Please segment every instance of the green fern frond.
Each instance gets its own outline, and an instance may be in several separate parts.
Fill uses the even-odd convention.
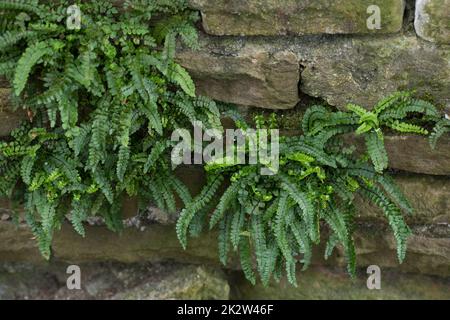
[[[255,274],[253,270],[253,265],[251,252],[250,247],[249,238],[244,236],[240,238],[239,245],[239,251],[241,266],[245,276],[247,280],[251,282],[254,286],[256,283],[256,278]]]
[[[380,138],[380,136],[375,132],[370,132],[365,136],[367,151],[373,164],[376,171],[382,173],[388,166],[388,156],[384,144],[384,140]]]
[[[412,124],[404,122],[401,122],[397,120],[388,124],[388,126],[397,131],[403,133],[413,133],[421,135],[427,135],[429,134],[428,130],[425,129],[417,125]]]
[[[429,139],[430,144],[433,150],[435,149],[439,139],[445,134],[450,132],[450,120],[444,118],[436,123],[435,127],[434,127]]]
[[[122,145],[119,149],[117,165],[116,169],[116,173],[119,180],[119,181],[123,182],[124,176],[127,169],[129,160],[130,158],[130,150],[128,146]]]
[[[231,224],[231,228],[230,239],[234,250],[237,250],[240,241],[242,229],[244,226],[246,221],[245,218],[245,210],[242,208],[238,208],[233,214],[233,218]]]
[[[52,53],[52,51],[48,44],[44,42],[38,42],[33,45],[27,48],[26,50],[19,60],[17,66],[13,81],[14,91],[17,97],[21,94],[27,82],[32,69],[39,61],[43,56],[48,55]]]
[[[289,181],[287,177],[283,177],[282,180],[281,188],[286,191],[289,195],[296,203],[300,208],[302,212],[302,216],[304,220],[307,225],[310,237],[313,242],[318,242],[320,238],[319,226],[318,224],[317,215],[313,206],[307,195],[299,190],[296,185]]]
[[[225,218],[220,221],[219,226],[218,244],[219,258],[221,262],[224,266],[226,266],[228,261],[228,254],[230,247],[230,236],[231,224],[232,216],[228,214]]]
[[[230,185],[222,196],[217,206],[210,219],[210,229],[214,228],[214,227],[223,217],[227,209],[229,208],[230,204],[235,198],[239,190],[240,185],[241,181],[235,181]]]
[[[395,239],[397,244],[397,255],[401,264],[405,258],[407,245],[407,241],[411,233],[409,227],[407,226],[399,209],[394,203],[387,198],[381,189],[376,186],[365,186],[361,191],[364,195],[382,209],[389,222],[389,224],[393,230]]]
[[[215,176],[210,180],[197,197],[195,197],[191,204],[184,209],[183,209],[177,222],[176,229],[177,235],[180,242],[185,249],[187,245],[187,232],[189,225],[196,213],[207,205],[211,201],[221,184],[223,180],[223,176]]]

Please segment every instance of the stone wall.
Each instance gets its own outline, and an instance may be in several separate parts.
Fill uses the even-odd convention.
[[[434,0],[418,1],[414,9],[414,1],[391,0],[345,0],[341,1],[315,0],[286,0],[282,1],[262,0],[191,0],[191,5],[201,11],[203,28],[202,47],[198,53],[180,51],[179,60],[193,74],[201,93],[223,101],[249,106],[277,109],[287,109],[295,107],[304,94],[322,98],[334,106],[341,107],[350,101],[370,108],[380,98],[391,92],[402,89],[417,89],[420,93],[430,95],[450,111],[450,17],[450,0]],[[380,29],[369,29],[374,5],[380,10]],[[416,16],[413,22],[409,16]]]
[[[450,116],[450,0],[338,0],[190,0],[190,6],[201,12],[200,50],[191,51],[179,46],[176,57],[189,71],[195,80],[199,93],[223,101],[240,105],[243,112],[253,113],[256,108],[273,109],[289,118],[291,123],[299,123],[301,114],[311,100],[319,100],[341,109],[350,101],[369,108],[379,99],[396,90],[413,89],[428,99],[432,99]],[[99,268],[115,275],[121,270],[141,270],[142,275],[159,271],[159,263],[174,263],[170,272],[147,281],[157,287],[175,289],[165,295],[137,285],[132,288],[125,286],[111,298],[144,297],[187,297],[184,292],[194,292],[191,297],[200,298],[271,298],[449,298],[450,260],[450,137],[444,137],[433,152],[425,139],[417,136],[386,136],[386,145],[390,160],[390,168],[397,172],[396,179],[416,210],[415,215],[407,218],[414,234],[410,240],[407,258],[403,266],[397,263],[393,237],[378,210],[360,200],[359,230],[356,236],[359,273],[358,281],[353,283],[343,275],[345,260],[338,250],[328,262],[322,259],[323,248],[319,248],[311,270],[299,276],[300,284],[298,289],[279,290],[280,284],[272,284],[269,288],[251,287],[244,281],[234,258],[225,272],[219,269],[216,247],[216,234],[210,233],[191,241],[188,251],[183,251],[176,238],[172,218],[156,209],[152,210],[152,223],[133,218],[126,221],[130,226],[120,235],[112,234],[103,226],[90,226],[84,240],[65,225],[56,236],[54,250],[55,263],[47,270],[26,225],[15,226],[11,223],[7,200],[0,204],[0,262],[11,263],[0,268],[0,297],[25,296],[11,288],[11,274],[22,275],[23,268],[34,268],[36,273],[57,272],[68,263],[84,263],[88,270]],[[0,136],[6,136],[26,115],[8,110],[8,89],[3,87],[0,91]],[[365,268],[372,264],[379,265],[387,276],[386,289],[374,294],[365,289]],[[200,188],[201,174],[195,170],[184,170],[180,173],[194,191]],[[86,288],[87,296],[107,297],[95,284],[101,282],[94,274]],[[198,281],[179,282],[188,273],[199,274],[198,278],[213,285],[202,287]],[[55,289],[51,297],[70,297]],[[379,28],[374,24],[378,8],[381,20]],[[21,288],[35,282],[25,277]],[[361,143],[354,137],[349,137],[357,147]],[[132,217],[135,212],[129,209],[125,216]],[[213,293],[204,296],[200,290]],[[208,267],[193,267],[200,264]]]

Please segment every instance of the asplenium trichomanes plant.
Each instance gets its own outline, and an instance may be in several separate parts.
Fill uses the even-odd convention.
[[[412,214],[413,209],[389,175],[382,170],[388,165],[383,161],[385,152],[382,142],[382,126],[388,126],[398,131],[419,134],[426,134],[425,128],[410,122],[412,114],[424,124],[438,121],[440,115],[434,106],[424,101],[412,99],[409,93],[396,93],[380,102],[372,113],[354,105],[349,106],[349,112],[332,111],[322,105],[309,108],[302,121],[303,135],[292,137],[281,137],[280,142],[280,169],[275,175],[260,175],[261,165],[250,165],[227,162],[227,158],[219,159],[207,165],[208,181],[203,190],[182,212],[177,225],[177,233],[181,243],[186,248],[188,234],[197,235],[208,221],[209,229],[218,228],[218,240],[220,260],[226,266],[230,251],[238,252],[243,270],[247,279],[255,284],[257,270],[263,284],[267,285],[272,277],[279,280],[284,270],[290,283],[296,286],[296,268],[299,263],[305,270],[311,262],[312,246],[321,241],[321,230],[325,225],[329,231],[325,254],[327,259],[338,244],[343,248],[348,264],[348,271],[353,277],[356,268],[353,235],[356,225],[355,197],[362,197],[380,207],[394,233],[397,246],[397,253],[400,263],[405,259],[407,241],[410,231],[404,220],[402,213]],[[360,154],[355,153],[354,147],[347,144],[343,134],[356,132],[366,137],[368,150]],[[220,200],[215,201],[215,194],[225,179],[230,181]],[[259,127],[265,124],[259,120]],[[256,255],[256,265],[252,262]]]
[[[10,80],[14,105],[27,111],[30,120],[0,144],[0,194],[24,203],[26,219],[38,240],[41,253],[49,259],[53,232],[67,216],[80,234],[84,235],[83,222],[91,215],[101,215],[111,230],[121,230],[121,200],[126,195],[139,198],[143,204],[151,200],[164,210],[175,211],[174,191],[186,203],[192,200],[188,191],[173,175],[168,152],[170,145],[170,135],[175,128],[188,128],[193,121],[200,121],[212,128],[220,128],[219,112],[215,104],[207,98],[196,97],[194,84],[186,70],[174,61],[176,42],[179,38],[187,47],[196,48],[197,35],[194,25],[198,14],[187,10],[185,1],[147,0],[127,0],[122,7],[114,7],[109,0],[79,2],[81,17],[80,29],[67,29],[67,9],[73,1],[58,0],[40,3],[36,0],[1,0],[0,5],[0,73]]]
[[[388,128],[394,131],[404,134],[410,134],[429,135],[428,130],[415,122],[439,121],[440,115],[436,108],[429,102],[418,99],[414,99],[411,92],[405,91],[401,92],[397,92],[380,101],[369,111],[360,106],[353,104],[348,104],[347,108],[351,113],[340,113],[332,115],[333,120],[329,122],[325,121],[326,125],[322,126],[320,121],[315,120],[321,117],[325,119],[331,115],[322,108],[317,107],[308,111],[308,116],[315,121],[315,127],[311,129],[313,134],[320,132],[323,136],[329,134],[335,130],[342,131],[344,130],[353,131],[358,135],[364,134],[368,154],[377,172],[383,172],[388,166],[388,157],[384,145],[384,139],[383,128]],[[407,117],[411,115],[415,116],[411,119]]]

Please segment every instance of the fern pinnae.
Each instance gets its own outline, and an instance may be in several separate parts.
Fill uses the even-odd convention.
[[[278,210],[276,215],[275,224],[275,237],[279,248],[283,255],[285,260],[286,270],[288,277],[289,282],[294,285],[296,284],[295,273],[295,261],[292,255],[292,252],[288,241],[286,227],[285,222],[286,216],[289,212],[288,203],[289,196],[284,192],[280,197]]]
[[[192,197],[190,193],[188,188],[177,178],[173,175],[169,174],[166,178],[173,189],[183,202],[185,206],[192,202]]]
[[[221,262],[224,266],[226,266],[228,261],[228,254],[230,247],[230,234],[232,217],[231,215],[227,215],[226,217],[219,222],[218,248],[219,254],[219,258]]]
[[[388,156],[384,145],[384,141],[379,136],[376,132],[370,132],[365,136],[367,151],[377,172],[382,173],[388,166]]]
[[[411,234],[411,230],[409,228],[406,224],[400,211],[398,207],[384,195],[383,191],[377,186],[366,186],[362,188],[362,193],[368,198],[381,208],[388,220],[389,224],[394,232],[394,236],[396,240],[397,244],[397,255],[400,263],[402,263],[405,258],[406,253],[407,241]]]
[[[391,177],[387,175],[378,175],[377,177],[377,181],[394,201],[406,212],[409,214],[413,214],[414,210],[410,203]]]
[[[239,242],[241,237],[242,228],[244,227],[246,221],[245,218],[245,211],[243,208],[239,208],[235,210],[233,214],[233,218],[231,224],[231,229],[230,238],[232,246],[235,251],[238,249]]]
[[[317,243],[320,238],[319,226],[317,222],[317,215],[313,206],[307,195],[299,190],[296,185],[289,181],[288,177],[283,177],[281,186],[289,195],[296,203],[300,208],[302,212],[302,216],[306,223],[307,223],[310,236],[313,242]]]
[[[297,220],[290,224],[290,228],[293,235],[297,243],[300,248],[301,253],[303,253],[303,261],[302,259],[303,266],[302,271],[307,269],[311,263],[312,255],[312,243],[309,237],[306,226],[304,221],[297,221]]]
[[[24,157],[21,163],[21,170],[20,168],[21,174],[22,180],[23,180],[25,184],[29,185],[31,183],[31,179],[33,168],[33,167],[35,164],[35,157],[29,155],[29,156]]]
[[[194,198],[192,202],[181,211],[180,216],[177,222],[176,227],[177,237],[185,250],[187,246],[187,232],[189,225],[196,213],[209,203],[212,199],[213,196],[222,183],[223,177],[219,175],[213,177],[210,180],[197,197]]]
[[[230,204],[235,198],[239,190],[240,185],[241,181],[240,182],[239,180],[234,182],[229,186],[220,199],[219,203],[211,216],[210,221],[210,229],[213,229],[216,224],[222,219]]]
[[[119,149],[117,164],[116,169],[116,173],[119,180],[119,181],[123,182],[125,173],[127,169],[130,156],[130,150],[128,146],[124,145],[121,145]]]
[[[450,120],[444,118],[437,122],[429,138],[430,145],[433,150],[435,150],[439,139],[445,134],[450,132]]]
[[[339,238],[337,234],[333,232],[329,237],[327,241],[325,250],[324,255],[324,259],[327,260],[330,258],[335,248],[339,242]]]
[[[257,262],[258,271],[262,278],[266,278],[262,276],[267,269],[267,263],[269,263],[267,255],[267,249],[265,232],[264,227],[262,223],[262,219],[260,215],[252,215],[251,220],[251,226],[253,237],[253,241],[254,243]]]
[[[38,42],[31,46],[28,47],[18,62],[13,82],[14,90],[16,97],[20,95],[25,87],[32,69],[39,61],[42,57],[46,55],[51,54],[51,50],[47,43],[43,42]]]
[[[240,238],[238,245],[241,264],[242,269],[247,280],[249,280],[254,286],[256,283],[256,278],[255,274],[253,270],[253,265],[251,252],[250,247],[249,238],[245,236],[244,236]]]

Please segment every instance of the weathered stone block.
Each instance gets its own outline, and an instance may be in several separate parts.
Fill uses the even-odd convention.
[[[416,89],[419,94],[431,95],[437,103],[444,105],[450,113],[450,51],[448,46],[438,46],[419,39],[414,35],[401,36],[348,38],[344,37],[260,38],[226,38],[202,36],[200,51],[193,52],[179,49],[178,60],[190,71],[198,86],[200,93],[222,101],[235,103],[240,105],[279,109],[292,108],[298,100],[298,87],[300,79],[300,91],[311,96],[325,99],[329,104],[342,108],[348,103],[356,103],[368,108],[384,97],[397,90]]]
[[[415,27],[417,34],[424,39],[430,41],[438,43],[450,44],[450,0],[416,0]]]
[[[94,263],[80,264],[81,276],[80,290],[71,290],[67,288],[67,264],[51,262],[43,266],[19,263],[0,263],[0,300],[20,300],[24,299],[37,300],[43,299],[58,300],[110,300],[125,300],[129,299],[146,300],[171,300],[175,299],[196,300],[225,300],[229,299],[230,286],[224,273],[220,269],[204,266],[179,264],[170,262],[129,264],[117,263]]]
[[[329,104],[343,108],[349,101],[370,108],[379,100],[397,90],[414,89],[420,94],[430,95],[435,98],[436,102],[445,105],[450,112],[450,98],[448,94],[450,90],[450,50],[446,47],[440,47],[421,40],[414,36],[397,36],[384,38],[339,39],[335,41],[326,41],[318,45],[311,43],[311,51],[303,50],[298,44],[298,52],[304,67],[300,89],[305,93],[312,96],[324,98]]]
[[[300,75],[300,69],[296,55],[289,51],[275,49],[269,52],[266,48],[239,41],[235,42],[225,40],[221,45],[221,49],[210,47],[207,42],[202,42],[203,50],[197,51],[182,51],[177,54],[177,58],[182,65],[186,67],[196,83],[198,93],[222,101],[244,105],[266,108],[283,109],[293,108],[299,100],[298,93],[298,86]]]
[[[444,279],[443,280],[432,277],[414,274],[402,274],[395,271],[383,268],[381,270],[381,290],[369,290],[367,287],[367,279],[369,275],[363,269],[354,281],[350,281],[348,276],[344,271],[333,268],[316,268],[298,274],[298,288],[293,287],[283,282],[281,285],[274,282],[267,287],[265,287],[259,283],[255,287],[243,278],[241,274],[237,274],[233,284],[235,294],[231,299],[250,299],[317,300],[349,300],[353,299],[360,300],[394,300],[398,299],[402,300],[441,299],[445,300],[450,298],[450,292],[448,288],[450,284],[448,280]]]
[[[389,168],[399,170],[423,174],[438,175],[450,175],[450,136],[446,135],[440,138],[435,151],[431,147],[427,137],[414,135],[385,135],[385,146],[389,159]],[[358,150],[366,150],[366,146],[363,138],[354,135],[350,135],[346,138],[350,144],[357,146]]]
[[[340,1],[318,0],[218,0],[190,0],[191,7],[202,11],[203,25],[206,32],[215,35],[250,35],[319,34],[323,33],[334,34],[390,33],[399,31],[402,27],[403,15],[405,5],[403,0],[348,0]],[[370,23],[374,11],[379,9],[380,25],[375,27],[368,27],[368,18]],[[374,5],[378,8],[372,9]]]

